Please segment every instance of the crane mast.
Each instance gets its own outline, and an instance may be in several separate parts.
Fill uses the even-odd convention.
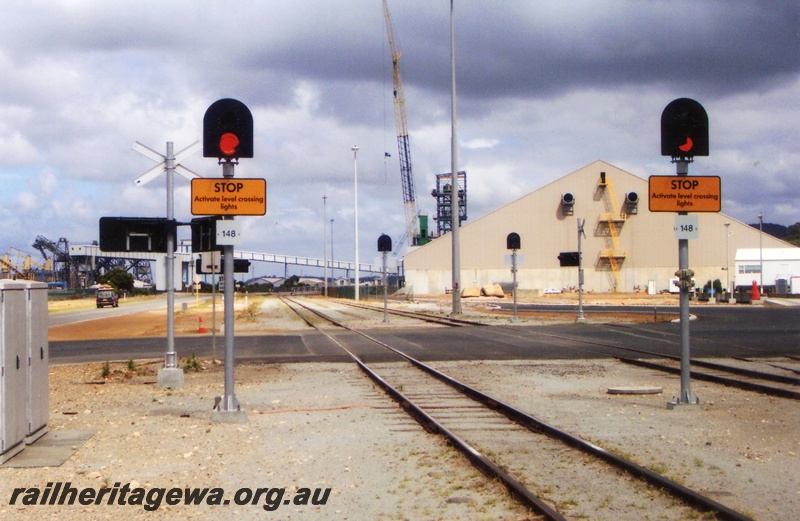
[[[406,222],[406,234],[405,238],[410,246],[415,244],[415,238],[418,234],[417,218],[418,214],[415,189],[414,185],[410,155],[410,149],[402,82],[400,73],[399,60],[403,51],[397,52],[387,0],[383,0],[383,7],[393,67],[393,101],[396,125],[402,187]]]

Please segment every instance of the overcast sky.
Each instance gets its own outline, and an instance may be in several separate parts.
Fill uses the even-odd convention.
[[[201,139],[204,110],[218,98],[237,98],[252,110],[255,127],[255,158],[241,160],[235,175],[267,179],[267,216],[244,218],[244,250],[315,257],[323,257],[323,195],[327,196],[327,217],[333,220],[334,257],[353,260],[353,145],[358,145],[360,261],[377,263],[376,238],[383,232],[400,241],[405,227],[392,96],[391,62],[381,0],[210,1],[3,0],[0,11],[0,195],[0,253],[14,247],[39,256],[31,246],[37,235],[83,244],[96,240],[101,216],[165,217],[166,193],[164,177],[138,188],[132,182],[155,163],[131,149],[136,140],[163,153],[169,140],[178,151]],[[764,221],[788,225],[800,221],[800,5],[796,0],[746,1],[665,0],[613,1],[484,0],[455,4],[459,170],[467,170],[470,221],[600,158],[640,177],[674,174],[674,165],[660,154],[660,114],[671,100],[689,96],[704,105],[710,120],[710,156],[697,158],[689,173],[722,177],[723,213],[750,224],[763,211]],[[401,59],[414,177],[420,209],[433,215],[435,174],[450,172],[450,1],[389,1]],[[176,177],[176,219],[191,220],[189,182]],[[197,153],[182,164],[205,177],[221,176],[221,166]],[[256,274],[282,273],[282,267],[263,265]]]

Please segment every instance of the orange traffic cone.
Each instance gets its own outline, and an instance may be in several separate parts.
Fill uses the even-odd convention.
[[[760,299],[760,291],[757,282],[754,280],[752,283],[751,297],[751,301],[761,300]]]
[[[203,317],[199,317],[199,328],[198,333],[206,333],[206,329],[203,327],[202,318]]]

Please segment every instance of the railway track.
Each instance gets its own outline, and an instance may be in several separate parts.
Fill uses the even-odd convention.
[[[713,513],[717,519],[750,519],[744,515],[644,467],[559,429],[449,377],[387,344],[331,318],[325,311],[294,299],[284,299],[288,306],[311,326],[316,328],[347,352],[365,373],[396,401],[428,431],[443,435],[483,472],[502,481],[509,490],[526,505],[546,519],[561,520],[570,515],[586,515],[575,511],[578,504],[585,513],[613,510],[615,519],[639,519],[657,507],[670,518],[691,518],[699,511]],[[390,350],[397,358],[397,362],[366,365],[356,351],[378,350]],[[330,334],[323,324],[332,324],[349,334]]]
[[[730,363],[712,362],[705,360],[691,359],[691,377],[700,380],[708,381],[748,391],[779,397],[798,400],[800,396],[800,378],[796,373],[797,369],[781,364],[751,359],[738,359],[754,367],[746,367],[741,364],[735,364],[737,359],[730,358]],[[680,357],[668,355],[649,350],[638,349],[607,342],[592,341],[576,336],[541,333],[554,338],[573,341],[604,348],[602,353],[608,354],[608,348],[642,356],[638,358],[619,355],[610,355],[621,362],[673,374],[680,374]],[[663,337],[653,337],[652,342],[671,342]],[[786,363],[796,365],[796,361],[791,357],[785,357]]]
[[[431,314],[427,313],[391,309],[387,309],[386,312],[392,315],[420,320],[431,323],[453,327],[476,326],[486,326],[487,324],[477,321]],[[373,311],[383,313],[385,309],[370,305],[345,301],[338,301],[338,303],[349,307]]]
[[[726,364],[695,359],[691,360],[693,378],[772,396],[798,400],[800,396],[800,379],[797,368],[791,366],[794,357],[785,357],[788,365],[777,362],[772,364],[754,359],[738,359],[753,366],[749,368],[734,364]],[[647,359],[624,356],[613,356],[618,360],[625,363],[672,374],[680,374],[680,358],[642,349],[637,349],[611,343],[588,340],[577,336],[543,334],[557,338],[605,348],[610,348],[637,355],[641,355]],[[472,326],[485,326],[485,324],[475,320],[457,319],[410,311],[388,310],[391,314],[455,327]],[[383,312],[382,308],[369,305],[346,302],[339,302],[347,306],[379,312]],[[651,338],[655,342],[671,342],[660,336]],[[608,326],[623,331],[629,327],[622,325]],[[514,331],[514,328],[503,327],[504,331]],[[762,366],[762,369],[754,369],[755,366]],[[640,331],[631,334],[642,335]]]

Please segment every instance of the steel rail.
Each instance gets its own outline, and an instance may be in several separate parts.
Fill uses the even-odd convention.
[[[698,371],[691,370],[690,375],[694,378],[737,388],[744,390],[756,392],[778,397],[800,400],[800,392],[762,384],[740,380]],[[675,374],[680,374],[680,369],[675,367],[665,366],[660,364],[639,359],[634,359],[623,357],[614,357],[618,360],[624,363]]]
[[[363,332],[336,321],[318,311],[307,307],[300,303],[295,303],[336,325],[361,336],[397,354],[415,366],[455,389],[534,432],[545,434],[560,440],[566,444],[609,463],[655,486],[660,487],[693,506],[715,514],[720,519],[739,521],[751,520],[751,518],[734,510],[674,481],[585,440],[564,431],[450,377],[393,347]],[[431,419],[425,421],[436,422],[421,410],[418,412]],[[391,387],[381,379],[381,386]],[[404,403],[412,404],[407,398],[403,397]]]
[[[485,323],[452,317],[443,317],[419,312],[387,309],[387,313],[399,316],[416,319],[428,322],[438,323],[444,325],[455,327],[468,326],[487,326]],[[357,304],[353,302],[346,302],[340,301],[338,302],[347,306],[379,312],[383,313],[383,308],[364,304]]]
[[[689,372],[692,377],[745,390],[767,394],[773,396],[794,399],[800,399],[800,391],[796,391],[707,373],[693,370]],[[694,365],[747,377],[796,385],[800,384],[800,380],[796,378],[777,375],[728,366],[700,360],[693,359],[689,362]],[[632,352],[675,361],[680,358],[670,355],[666,355],[651,351],[627,347],[561,335],[545,333],[544,335],[563,340],[567,340]],[[680,369],[642,360],[618,356],[614,356],[614,358],[622,362],[680,375]]]
[[[428,432],[442,435],[454,446],[467,457],[472,464],[487,476],[499,479],[510,492],[526,505],[552,521],[566,521],[566,519],[551,506],[529,490],[525,486],[502,469],[483,454],[432,417],[399,390],[393,387],[374,371],[365,364],[359,357],[344,346],[335,338],[312,323],[295,309],[288,306],[308,324],[322,333],[349,355],[362,371],[381,388],[394,400]],[[337,326],[359,334],[361,333],[327,316],[320,312],[292,299],[283,298],[328,321]]]

